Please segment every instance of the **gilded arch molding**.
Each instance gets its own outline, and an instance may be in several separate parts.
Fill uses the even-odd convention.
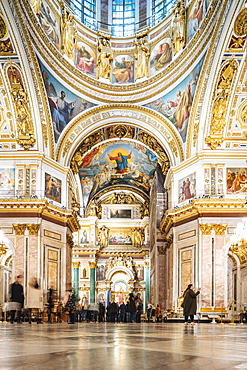
[[[69,166],[73,155],[83,140],[92,133],[102,127],[119,124],[124,125],[132,125],[144,130],[156,138],[159,143],[166,151],[172,166],[177,164],[184,160],[184,155],[181,138],[173,125],[158,113],[147,108],[134,106],[135,105],[116,104],[94,108],[76,118],[62,135],[58,144],[56,159],[58,161],[66,166]]]

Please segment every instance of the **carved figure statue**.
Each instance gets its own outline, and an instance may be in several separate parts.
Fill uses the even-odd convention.
[[[174,8],[173,13],[174,13],[173,17],[171,30],[172,30],[173,51],[174,55],[185,47],[185,34],[186,24],[185,13],[186,15],[185,8],[185,2],[186,1],[182,0],[178,2]]]
[[[135,229],[134,227],[133,234],[133,239],[132,237],[133,245],[134,247],[139,248],[141,246],[143,239],[143,233],[141,228],[136,227]]]
[[[68,13],[64,8],[62,15],[62,27],[61,25],[62,33],[62,47],[61,47],[65,54],[71,59],[73,59],[74,55],[74,50],[75,48],[77,31],[76,24],[74,17],[71,13]]]
[[[18,133],[25,136],[33,133],[32,131],[31,133],[32,127],[30,120],[30,114],[27,107],[25,103],[22,103],[19,99],[16,103],[17,117]]]
[[[135,61],[136,59],[135,68],[135,78],[136,80],[140,78],[147,77],[148,77],[148,64],[150,53],[148,43],[147,36],[143,36],[145,37],[137,38],[134,42],[135,47],[136,45],[135,54]]]
[[[100,247],[103,248],[107,247],[108,246],[109,238],[109,233],[110,229],[108,227],[104,226],[103,225],[99,231],[98,236],[100,243]]]
[[[105,37],[100,37],[98,43],[98,56],[97,60],[98,78],[110,79],[112,66],[113,56],[111,48],[109,39]]]

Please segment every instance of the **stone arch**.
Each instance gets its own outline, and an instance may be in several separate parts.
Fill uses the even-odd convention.
[[[135,280],[135,278],[133,272],[128,268],[124,266],[115,266],[109,270],[106,274],[106,280],[110,281],[115,273],[118,272],[122,272],[126,274],[129,278],[129,280]]]

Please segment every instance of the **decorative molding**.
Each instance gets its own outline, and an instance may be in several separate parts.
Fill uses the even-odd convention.
[[[73,248],[74,244],[73,237],[69,234],[67,232],[66,236],[66,240],[67,244],[71,247],[69,248]]]
[[[213,227],[215,231],[216,236],[217,235],[225,235],[226,230],[228,225],[226,224],[212,224]]]

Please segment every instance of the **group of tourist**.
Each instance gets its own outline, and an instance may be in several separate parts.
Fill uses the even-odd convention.
[[[53,290],[50,288],[48,292],[46,308],[47,308],[47,322],[52,323],[52,316],[56,315],[56,321],[61,322],[63,313],[67,312],[69,316],[69,324],[73,324],[77,322],[96,321],[101,322],[124,323],[139,323],[142,321],[143,307],[143,303],[139,293],[130,293],[126,305],[123,300],[119,304],[113,301],[106,306],[102,300],[97,304],[89,304],[87,297],[84,296],[81,301],[77,299],[72,289],[67,291],[63,300],[56,304],[56,310],[54,307],[54,301]],[[10,287],[10,300],[8,304],[8,311],[10,314],[10,324],[15,322],[21,323],[21,313],[23,317],[24,296],[23,288],[21,284],[21,276],[19,275],[14,283]],[[200,288],[195,292],[192,284],[189,284],[183,295],[183,301],[181,305],[185,319],[185,325],[187,325],[189,320],[193,325],[197,307],[197,296],[200,292]],[[28,308],[26,312],[29,323],[32,323],[32,311],[35,310],[36,314],[36,323],[40,322],[39,312],[42,309],[38,282],[37,279],[31,279],[30,284],[30,295]],[[148,302],[147,307],[147,315],[143,318],[148,322],[166,322],[168,318],[168,314],[167,310],[161,311],[159,304],[155,305]]]

